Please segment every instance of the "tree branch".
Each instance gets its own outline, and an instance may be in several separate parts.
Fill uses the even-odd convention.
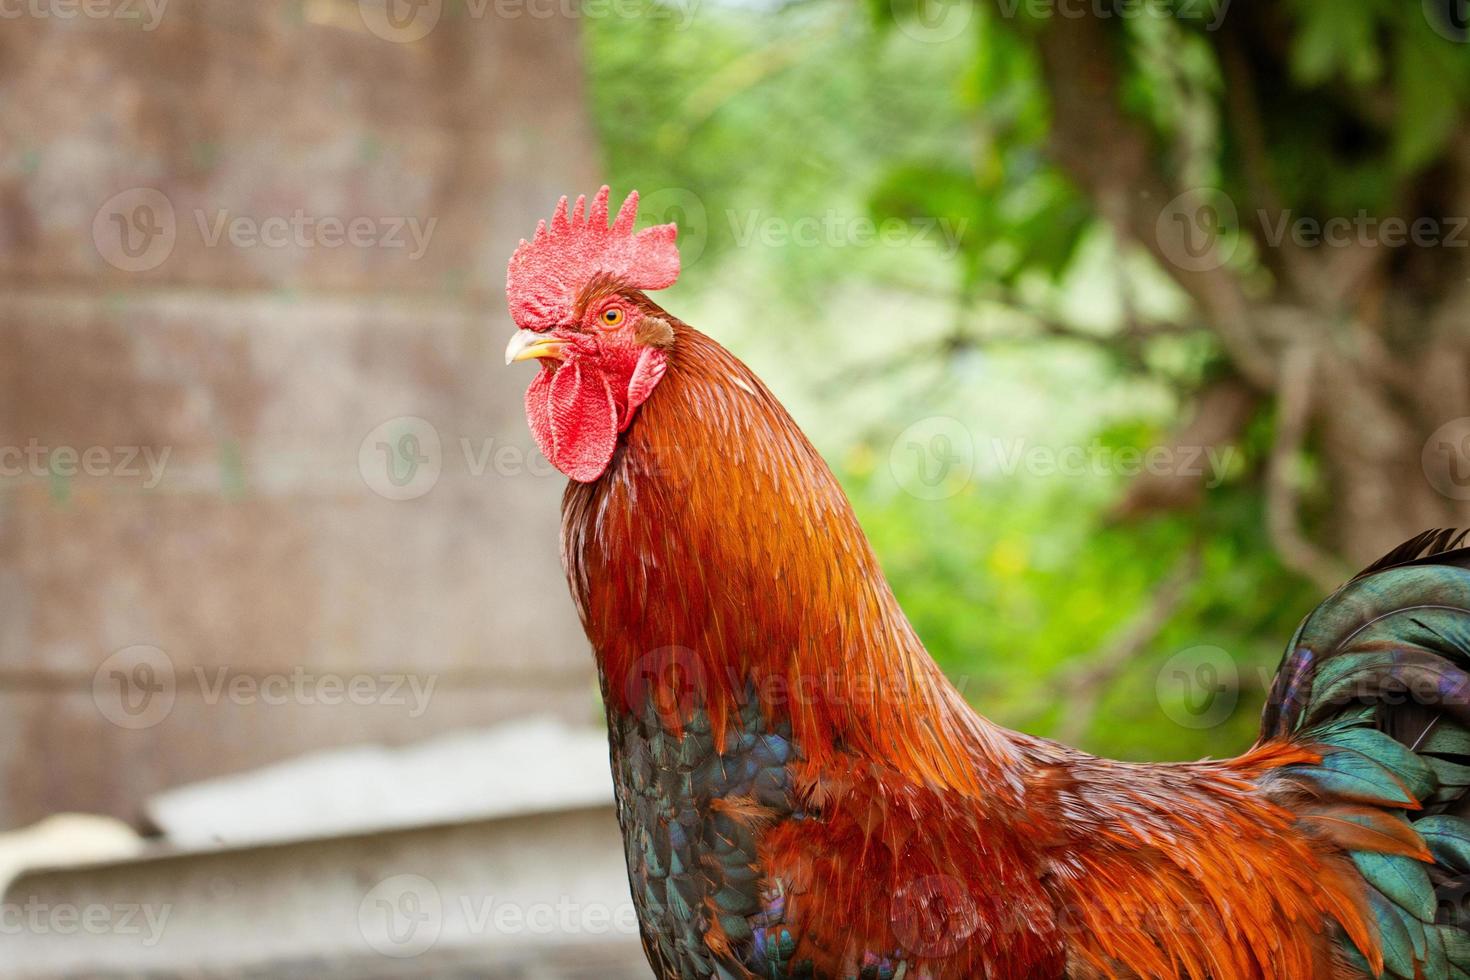
[[[1304,443],[1312,406],[1312,389],[1317,354],[1310,345],[1300,344],[1288,349],[1283,359],[1277,395],[1277,426],[1267,474],[1267,524],[1274,545],[1287,566],[1310,579],[1326,592],[1334,591],[1351,574],[1338,560],[1312,543],[1302,531],[1299,522],[1299,487],[1294,470]]]
[[[1199,501],[1210,477],[1219,478],[1222,474],[1216,471],[1216,462],[1229,463],[1228,449],[1240,440],[1242,433],[1256,413],[1260,400],[1258,393],[1233,374],[1212,382],[1197,395],[1192,416],[1169,437],[1173,459],[1207,459],[1211,466],[1179,467],[1162,473],[1146,469],[1133,478],[1121,498],[1108,511],[1109,522],[1133,521],[1159,513],[1190,507]]]
[[[1172,186],[1154,166],[1155,148],[1149,132],[1122,111],[1119,77],[1111,39],[1096,16],[1053,18],[1037,38],[1043,73],[1050,93],[1053,113],[1051,152],[1056,161],[1081,186],[1122,239],[1137,242],[1151,254],[1162,269],[1192,297],[1209,320],[1239,372],[1257,387],[1267,391],[1275,385],[1275,361],[1254,330],[1251,305],[1235,275],[1222,263],[1210,268],[1185,267],[1172,258],[1185,253],[1184,231],[1159,218],[1168,206],[1185,189]]]
[[[1227,119],[1239,142],[1242,170],[1255,208],[1277,217],[1284,215],[1285,205],[1277,189],[1271,166],[1252,73],[1239,37],[1239,30],[1231,21],[1221,33],[1218,53],[1224,78],[1224,91]],[[1312,268],[1310,258],[1289,236],[1274,244],[1266,239],[1262,222],[1251,220],[1249,224],[1263,262],[1282,285],[1302,296],[1316,295],[1321,289],[1319,270]]]

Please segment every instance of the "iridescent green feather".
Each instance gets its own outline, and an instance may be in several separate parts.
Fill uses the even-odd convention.
[[[1395,551],[1334,594],[1303,622],[1279,670],[1263,720],[1263,736],[1293,737],[1325,749],[1320,765],[1289,767],[1288,777],[1324,798],[1341,798],[1382,808],[1386,819],[1409,820],[1433,856],[1433,865],[1399,854],[1356,851],[1349,854],[1366,882],[1387,978],[1470,979],[1470,909],[1463,908],[1470,884],[1470,799],[1470,549],[1457,548],[1462,539],[1447,532],[1431,532]],[[1367,960],[1354,949],[1348,958],[1366,972]],[[1374,820],[1348,816],[1366,827]]]

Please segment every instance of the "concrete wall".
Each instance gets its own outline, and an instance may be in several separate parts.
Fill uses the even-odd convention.
[[[465,4],[410,6],[440,20],[390,23],[373,0],[168,0],[136,0],[105,16],[59,16],[81,5],[49,4],[0,28],[0,829],[64,808],[136,817],[141,799],[163,787],[281,759],[312,748],[366,741],[403,742],[536,710],[585,721],[597,712],[590,665],[555,557],[560,480],[533,453],[520,405],[529,372],[503,368],[499,355],[510,329],[502,294],[506,257],[562,192],[595,188],[592,142],[583,112],[576,20],[477,15]]]
[[[6,977],[196,977],[347,978],[474,977],[495,980],[628,980],[647,977],[611,807],[221,852],[165,855],[108,866],[35,873],[17,880],[0,900],[0,959]]]

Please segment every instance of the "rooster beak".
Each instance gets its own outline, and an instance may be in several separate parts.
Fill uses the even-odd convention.
[[[555,337],[529,330],[520,330],[510,339],[505,352],[507,365],[523,360],[547,358],[561,360],[564,356],[565,342]]]

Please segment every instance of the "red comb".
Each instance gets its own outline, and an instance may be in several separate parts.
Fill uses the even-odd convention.
[[[608,224],[609,187],[603,186],[596,194],[584,221],[585,196],[579,196],[569,218],[567,197],[562,197],[549,225],[542,219],[531,242],[523,239],[508,264],[507,295],[511,315],[519,328],[546,331],[570,319],[578,292],[593,276],[611,273],[633,288],[644,290],[665,289],[677,280],[681,261],[675,244],[676,226],[671,223],[633,232],[639,196],[635,190],[624,202],[610,228]]]

